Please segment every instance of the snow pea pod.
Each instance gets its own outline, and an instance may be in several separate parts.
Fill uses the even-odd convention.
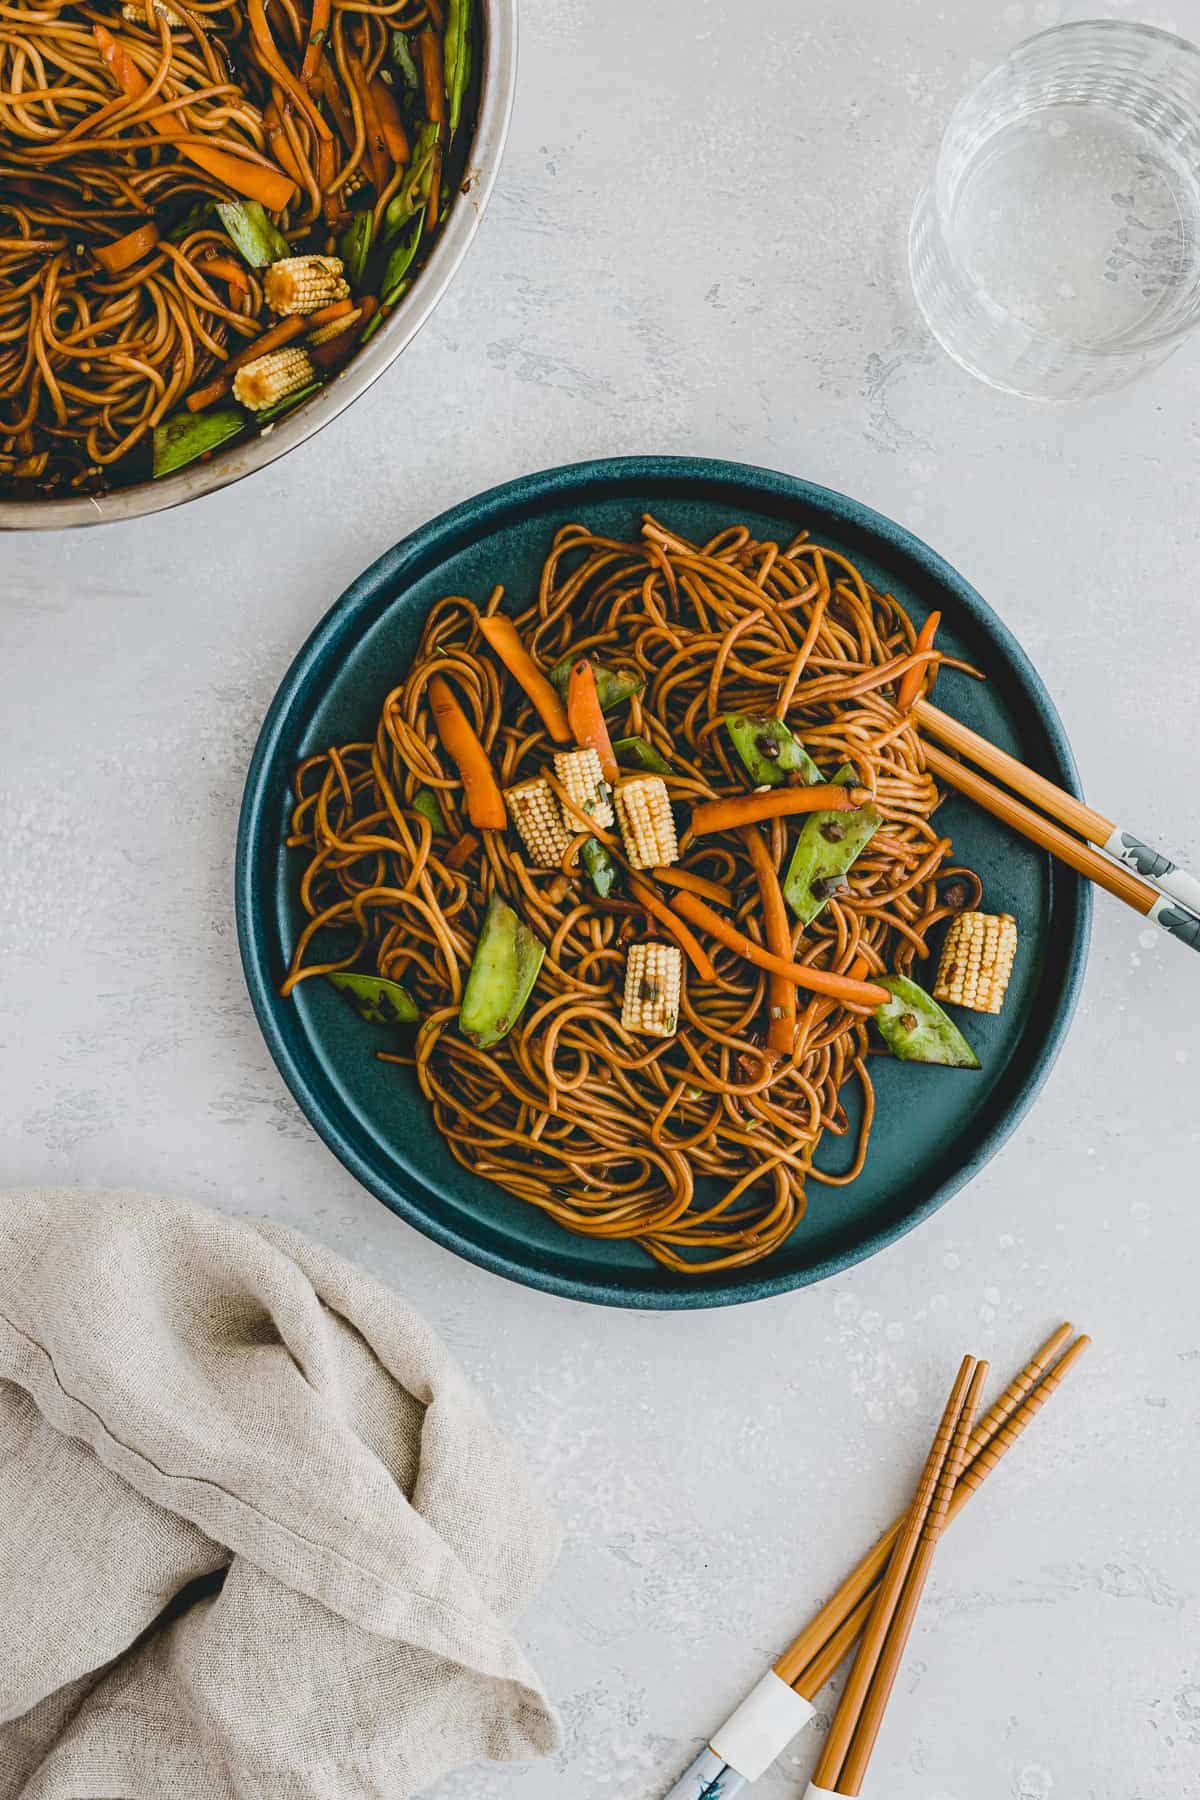
[[[869,801],[852,812],[820,811],[809,815],[799,833],[783,884],[784,897],[795,916],[806,926],[817,917],[883,821],[881,816]],[[833,778],[835,785],[854,785],[858,780],[857,769],[847,763]]]
[[[631,667],[612,671],[588,656],[595,679],[601,709],[608,712],[641,691],[645,685],[643,676]],[[565,704],[568,691],[570,672],[574,663],[580,659],[580,653],[569,653],[550,669],[549,678],[559,692]]]
[[[153,477],[158,478],[183,467],[228,441],[245,428],[246,420],[241,412],[226,409],[208,411],[196,414],[182,412],[169,417],[153,429]]]
[[[246,262],[253,268],[263,268],[275,261],[289,257],[293,254],[289,242],[272,222],[261,202],[252,200],[216,202],[215,209],[222,226]]]
[[[459,1017],[459,1030],[479,1048],[487,1048],[501,1040],[516,1022],[531,992],[544,959],[545,947],[500,895],[492,893],[468,977]]]
[[[414,1023],[420,1018],[419,1008],[402,984],[369,973],[354,971],[337,971],[325,977],[346,999],[356,1013],[369,1024],[389,1026]]]
[[[412,803],[414,809],[428,820],[435,834],[444,836],[447,828],[438,797],[432,789],[422,787],[414,797]]]
[[[893,996],[875,1010],[874,1017],[881,1034],[894,1055],[901,1060],[974,1069],[980,1069],[979,1059],[956,1025],[926,991],[910,979],[896,975],[872,977]]]
[[[725,723],[735,748],[755,786],[798,785],[797,778],[805,784],[812,785],[824,779],[818,767],[784,721],[777,718],[747,714],[725,713]]]
[[[649,741],[639,734],[613,741],[612,749],[618,763],[622,768],[635,769],[666,775],[670,772],[670,766]]]

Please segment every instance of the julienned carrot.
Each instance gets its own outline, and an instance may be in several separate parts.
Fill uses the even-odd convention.
[[[250,161],[215,147],[184,143],[179,146],[181,154],[245,197],[258,200],[270,211],[282,211],[295,197],[295,184],[280,169]],[[93,32],[104,59],[122,92],[131,98],[140,98],[150,85],[119,40],[101,24],[93,24]],[[175,115],[165,114],[150,121],[157,135],[169,139],[187,138],[187,129]]]
[[[247,0],[247,15],[253,39],[263,65],[281,89],[290,95],[298,111],[308,119],[318,139],[331,139],[332,131],[304,85],[287,66],[274,41],[266,15],[265,0]]]
[[[897,693],[897,708],[902,711],[907,711],[920,695],[924,676],[929,665],[925,663],[917,663],[902,676]],[[918,632],[914,647],[914,651],[925,651],[931,649],[941,620],[941,611],[933,611],[928,616]]]
[[[250,292],[250,285],[245,272],[232,258],[219,255],[208,258],[198,265],[198,272],[206,278],[215,276],[246,295]]]
[[[630,891],[642,907],[659,921],[684,951],[703,980],[715,980],[715,969],[707,953],[686,925],[682,923],[670,906],[657,895],[647,882],[631,875],[629,883]]]
[[[332,0],[314,0],[307,43],[301,67],[301,79],[307,84],[313,80],[321,63],[323,47],[328,35],[332,9]]]
[[[246,364],[284,346],[305,332],[333,322],[354,310],[354,301],[345,298],[308,315],[292,315],[282,320],[259,337],[236,352],[206,385],[186,397],[185,406],[192,412],[202,410],[224,395],[235,372]]]
[[[94,247],[95,257],[109,273],[119,273],[137,262],[159,243],[159,230],[153,221],[147,221],[115,241]]]
[[[732,949],[746,960],[770,972],[782,975],[796,986],[834,998],[847,1005],[873,1009],[889,1000],[888,990],[873,984],[780,958],[755,942],[697,897],[681,890],[675,897],[674,908],[693,925]]]
[[[818,783],[807,787],[783,788],[767,792],[736,796],[700,804],[693,809],[690,820],[690,831],[698,836],[726,830],[734,830],[763,820],[797,813],[828,810],[853,810],[870,799],[870,792],[864,788]]]
[[[688,890],[725,907],[733,906],[732,891],[726,886],[673,866],[664,866],[653,869],[655,879],[674,888]]]
[[[764,933],[769,951],[783,961],[792,961],[791,930],[778,874],[768,846],[758,829],[752,825],[741,832],[758,882]],[[769,1048],[790,1057],[795,1043],[797,1006],[795,985],[777,972],[769,975],[767,1044]]]
[[[263,108],[263,118],[268,142],[276,159],[298,185],[303,185],[305,178],[290,141],[287,136],[277,104],[272,97]]]
[[[389,179],[391,158],[364,65],[349,55],[345,61],[359,95],[372,180],[377,194],[383,191]]]
[[[480,841],[474,833],[467,832],[460,837],[442,859],[446,867],[458,870],[470,858]]]
[[[426,26],[418,36],[426,115],[431,123],[440,123],[444,121],[445,115],[442,63],[438,36],[432,28]]]
[[[369,87],[389,154],[397,167],[404,165],[409,159],[410,147],[399,106],[393,91],[381,77],[377,75],[370,82]]]
[[[570,730],[580,748],[591,748],[597,752],[605,780],[615,784],[621,774],[613,749],[598,696],[594,673],[587,658],[581,658],[572,665],[569,676],[566,714]]]
[[[545,724],[554,742],[561,744],[571,742],[571,731],[566,712],[557,691],[536,665],[523,643],[511,619],[499,613],[479,617],[479,628],[486,641],[524,692]]]
[[[438,673],[431,678],[428,688],[429,699],[438,735],[444,749],[455,764],[462,779],[467,812],[472,824],[479,828],[502,830],[507,826],[507,816],[504,799],[483,746],[445,678]]]

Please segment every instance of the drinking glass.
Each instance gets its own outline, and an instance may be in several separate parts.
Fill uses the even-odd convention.
[[[1057,26],[1022,43],[956,107],[945,133],[932,179],[916,203],[910,231],[910,271],[917,302],[933,334],[958,363],[997,388],[1038,400],[1065,401],[1113,390],[1161,362],[1200,319],[1200,49],[1180,38],[1146,25],[1104,19]]]

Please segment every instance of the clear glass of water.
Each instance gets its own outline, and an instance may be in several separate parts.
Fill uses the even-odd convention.
[[[1200,320],[1200,48],[1149,26],[1106,19],[1061,25],[1023,42],[957,106],[947,127],[932,180],[917,201],[910,231],[910,265],[914,294],[932,332],[957,362],[995,387],[1042,401],[1066,401],[1116,389],[1163,360]]]

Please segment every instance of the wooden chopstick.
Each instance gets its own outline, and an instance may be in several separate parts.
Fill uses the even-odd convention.
[[[1164,899],[1159,890],[1116,863],[926,741],[923,747],[927,769],[1002,821],[1146,916]]]
[[[838,1780],[837,1791],[848,1796],[858,1796],[899,1670],[955,1487],[962,1470],[969,1436],[987,1373],[987,1363],[976,1364],[948,1454],[939,1478],[934,1499],[921,1528],[920,1541],[884,1643],[875,1672]]]
[[[1148,879],[1129,890],[1129,902],[1146,914],[1153,906],[1140,904],[1147,890],[1155,896],[1166,895],[1193,914],[1200,914],[1200,880],[1141,839],[1139,835],[1109,819],[938,708],[925,698],[914,703],[912,714],[927,735],[931,735],[1040,808],[1055,821],[1107,854],[1102,867],[1111,871],[1113,858],[1119,867]],[[1092,864],[1072,863],[1081,872],[1107,886]],[[1055,843],[1042,843],[1065,861],[1071,861]],[[944,778],[962,787],[941,764]],[[1124,899],[1128,894],[1113,886],[1109,889]],[[1016,816],[1006,821],[1024,830]]]
[[[776,1661],[773,1673],[811,1698],[825,1677],[809,1692],[806,1672],[878,1580],[905,1521],[902,1517],[886,1532]],[[1062,1324],[1025,1365],[973,1431],[967,1455],[968,1468],[1043,1380],[1048,1369],[1075,1331],[1069,1322]],[[799,1676],[806,1674],[805,1684],[800,1687]]]
[[[1085,1333],[1077,1338],[1057,1363],[1011,1412],[1006,1414],[983,1447],[973,1452],[972,1447],[994,1416],[1001,1413],[1010,1395],[1021,1385],[1037,1358],[1021,1373],[973,1431],[967,1447],[966,1465],[951,1496],[945,1524],[953,1523],[972,1496],[1044,1406],[1092,1341]],[[851,1609],[828,1635],[822,1647],[792,1683],[803,1697],[812,1700],[838,1667],[864,1627],[873,1605],[880,1549],[893,1543],[899,1526],[887,1534],[837,1593],[853,1592],[852,1584],[858,1587],[865,1572],[872,1570]],[[1061,1332],[1069,1334],[1073,1327],[1064,1326],[1049,1343],[1062,1342]],[[1038,1356],[1051,1354],[1048,1344]],[[830,1602],[817,1619],[833,1606]]]
[[[960,1439],[959,1468],[966,1448],[966,1433],[959,1430],[968,1393],[975,1389],[979,1365],[968,1355],[962,1361],[932,1443],[905,1523],[895,1542],[853,1665],[812,1779],[815,1787],[833,1791],[851,1744],[898,1605],[932,1507],[941,1498],[947,1458]],[[950,1490],[946,1489],[942,1512],[948,1503]]]

